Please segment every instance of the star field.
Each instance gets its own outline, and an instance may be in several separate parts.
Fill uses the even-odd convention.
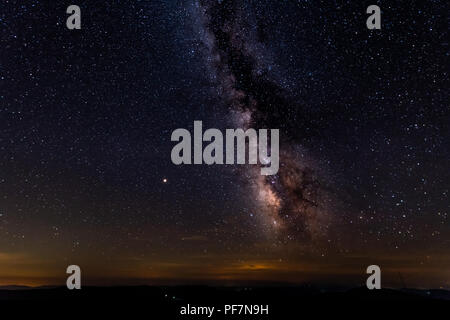
[[[449,93],[448,4],[443,1],[422,1],[404,4],[377,1],[382,10],[382,30],[366,30],[367,1],[161,1],[108,1],[104,3],[77,1],[82,11],[82,30],[69,30],[65,27],[67,2],[28,1],[3,1],[0,5],[0,261],[0,283],[48,284],[60,282],[69,263],[79,264],[90,283],[164,283],[229,281],[354,282],[367,265],[380,263],[390,270],[385,282],[396,285],[398,271],[415,286],[449,287],[450,206],[449,195],[450,122]],[[280,173],[264,181],[251,166],[175,166],[170,159],[172,131],[178,128],[192,129],[194,120],[202,120],[205,126],[219,129],[239,127],[279,128],[281,139]]]

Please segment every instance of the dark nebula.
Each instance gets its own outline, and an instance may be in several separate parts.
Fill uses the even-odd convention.
[[[278,174],[274,177],[252,178],[268,197],[261,200],[267,203],[272,221],[282,241],[307,238],[321,234],[327,229],[327,225],[318,225],[326,222],[325,215],[329,214],[325,209],[328,205],[324,202],[325,190],[316,169],[312,164],[305,166],[302,162],[298,145],[303,140],[313,134],[309,129],[311,125],[302,107],[286,95],[283,89],[268,77],[268,68],[264,63],[265,46],[262,21],[254,21],[242,1],[201,1],[201,11],[205,37],[204,40],[212,67],[217,73],[217,84],[222,90],[222,95],[226,101],[225,105],[237,116],[236,123],[246,128],[281,128],[280,156],[282,161]],[[295,116],[291,117],[294,109]]]

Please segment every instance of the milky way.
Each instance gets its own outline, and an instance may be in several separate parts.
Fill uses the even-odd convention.
[[[282,241],[315,238],[324,234],[328,226],[329,210],[326,193],[314,161],[304,159],[306,151],[301,148],[298,133],[302,131],[302,123],[289,118],[286,110],[296,103],[290,101],[279,86],[266,75],[270,70],[270,53],[265,48],[262,36],[258,29],[258,24],[253,21],[251,13],[245,10],[245,6],[235,1],[202,1],[197,9],[204,42],[206,49],[206,59],[209,63],[220,94],[229,110],[235,125],[245,128],[282,128],[280,151],[280,170],[275,176],[259,176],[259,170],[245,169],[244,175],[252,181],[252,189],[266,230],[275,232]]]
[[[367,30],[366,4],[356,1],[197,0],[111,1],[76,1],[82,11],[82,30],[67,30],[66,1],[22,0],[19,7],[15,1],[0,1],[1,64],[0,75],[0,280],[2,284],[65,285],[67,263],[80,264],[85,285],[110,284],[200,283],[227,280],[285,281],[290,283],[321,282],[363,285],[361,278],[369,264],[382,265],[384,284],[397,287],[399,270],[409,286],[449,288],[450,196],[450,144],[448,64],[448,1],[379,2],[382,12],[382,30]],[[171,133],[178,128],[189,128],[196,119],[210,128],[280,129],[280,170],[276,176],[262,176],[258,165],[177,166],[171,162]]]

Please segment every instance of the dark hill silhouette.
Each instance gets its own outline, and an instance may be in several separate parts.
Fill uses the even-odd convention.
[[[348,290],[337,289],[322,289],[311,286],[291,287],[224,287],[190,286],[155,287],[151,286],[135,286],[133,287],[85,287],[80,290],[69,290],[64,287],[53,288],[5,289],[0,289],[0,308],[5,311],[9,309],[15,313],[24,312],[34,316],[41,313],[46,316],[68,314],[84,318],[87,314],[91,318],[122,314],[129,318],[132,313],[148,319],[184,319],[180,314],[180,308],[188,304],[198,306],[213,306],[223,311],[224,304],[248,304],[269,305],[269,316],[246,316],[255,319],[283,319],[294,316],[298,318],[311,312],[319,317],[338,316],[361,319],[367,314],[382,316],[397,314],[401,316],[415,314],[418,309],[433,313],[439,309],[450,310],[450,292],[443,290],[390,289],[370,290],[363,288],[356,288]],[[215,313],[210,319],[242,319],[238,316],[226,315]],[[206,316],[184,316],[185,319],[206,319]]]

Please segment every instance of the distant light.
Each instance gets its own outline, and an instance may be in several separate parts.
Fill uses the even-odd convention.
[[[165,178],[161,181],[163,181],[163,183],[167,183],[169,181]]]

